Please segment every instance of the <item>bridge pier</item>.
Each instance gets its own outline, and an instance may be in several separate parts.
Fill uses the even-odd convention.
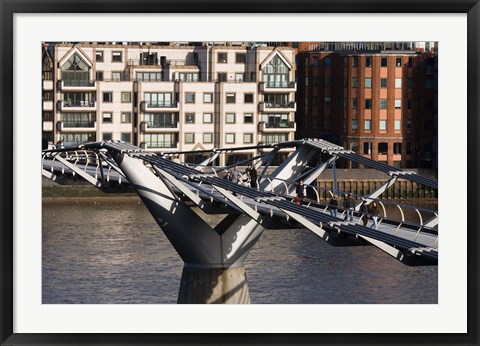
[[[153,171],[140,160],[119,152],[114,158],[167,238],[185,263],[178,298],[178,303],[228,303],[245,304],[250,302],[249,290],[244,267],[244,261],[248,254],[263,232],[264,228],[258,221],[248,216],[236,212],[227,215],[214,229],[208,224],[194,211],[179,198],[168,184],[165,179],[155,175]]]
[[[220,268],[200,268],[185,266],[183,270],[178,299],[178,304],[250,304],[250,299],[249,289],[244,265],[240,267]]]

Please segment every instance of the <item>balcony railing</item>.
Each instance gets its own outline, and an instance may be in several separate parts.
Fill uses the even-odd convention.
[[[293,108],[295,107],[295,103],[294,102],[284,103],[267,103],[269,102],[265,103],[265,108],[276,108]]]
[[[63,80],[63,84],[64,86],[75,87],[94,87],[95,85],[95,81],[85,80]]]
[[[156,109],[163,109],[161,110],[168,109],[178,109],[178,101],[172,101],[154,102],[142,101],[141,104],[141,111],[145,112],[146,111]]]
[[[142,132],[146,132],[150,129],[154,130],[159,129],[163,129],[168,132],[168,129],[178,130],[178,121],[171,122],[159,121],[144,121],[140,123],[140,128]]]
[[[294,88],[295,86],[295,82],[292,82],[282,81],[280,82],[264,82],[266,88]]]
[[[63,128],[91,128],[95,127],[95,121],[63,121]]]
[[[270,130],[279,131],[283,132],[288,131],[288,132],[297,130],[296,129],[296,123],[292,121],[286,122],[265,122],[261,121],[258,125],[258,130],[261,132],[269,131]]]
[[[91,101],[80,101],[68,100],[64,100],[62,104],[64,108],[65,107],[95,107],[95,102]]]

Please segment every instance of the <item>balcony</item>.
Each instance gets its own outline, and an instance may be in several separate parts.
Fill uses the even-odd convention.
[[[281,92],[283,93],[288,92],[295,92],[296,90],[296,83],[294,82],[260,82],[259,85],[259,91],[262,92]]]
[[[170,111],[172,112],[179,111],[179,106],[178,101],[170,101],[162,102],[150,103],[142,100],[141,105],[141,111],[144,112],[156,112],[154,111],[161,112]]]
[[[92,101],[78,101],[66,100],[64,101],[57,101],[57,110],[60,111],[77,111],[81,112],[92,111],[96,111],[96,102]]]
[[[144,121],[140,123],[140,129],[141,131],[146,133],[153,132],[158,132],[158,130],[162,130],[162,132],[178,132],[179,130],[179,123],[178,121],[174,122],[165,122],[159,121],[161,122],[149,121]]]
[[[263,122],[259,122],[258,127],[259,132],[291,132],[296,131],[296,123],[291,121],[289,122],[280,123],[276,122],[265,122],[261,121]]]
[[[260,102],[259,105],[259,111],[262,112],[295,112],[296,110],[296,103],[294,102],[290,102],[286,104],[276,104],[272,103]]]
[[[57,86],[58,90],[94,90],[96,89],[96,83],[95,81],[83,80],[58,80],[57,82]]]
[[[56,127],[57,131],[69,131],[84,130],[86,129],[91,130],[95,130],[96,128],[96,123],[97,122],[89,120],[91,121],[59,121],[56,123]]]

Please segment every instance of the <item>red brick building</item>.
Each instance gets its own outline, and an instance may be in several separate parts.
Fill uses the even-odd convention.
[[[325,50],[301,51],[309,48],[322,49],[312,43],[299,44],[297,59],[297,79],[298,83],[296,119],[297,125],[297,138],[318,137],[331,141],[366,157],[398,167],[436,167],[437,91],[436,53],[432,51],[426,52],[413,49],[401,50],[371,50],[371,46],[361,47],[357,50]]]

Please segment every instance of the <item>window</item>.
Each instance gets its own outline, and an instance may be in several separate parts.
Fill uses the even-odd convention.
[[[247,114],[244,114],[244,123],[253,123],[253,114],[249,113],[245,113]]]
[[[188,103],[195,103],[195,93],[191,92],[186,92],[185,95],[185,102]]]
[[[236,58],[235,62],[238,64],[245,64],[246,62],[246,54],[244,53],[236,53],[235,59]]]
[[[325,57],[324,61],[324,65],[327,69],[328,68],[332,66],[332,59],[329,55],[328,57]]]
[[[222,73],[217,73],[217,80],[220,82],[226,82],[227,80],[227,73],[221,72]]]
[[[372,88],[372,78],[368,77],[366,78],[365,79],[365,88]]]
[[[178,126],[178,113],[146,113],[144,118],[148,128],[174,128]]]
[[[122,52],[118,51],[114,51],[113,53],[112,51],[112,62],[122,62]]]
[[[185,116],[185,122],[188,123],[195,123],[195,113],[186,113]]]
[[[407,109],[410,110],[412,109],[412,100],[410,99],[408,100],[407,101]]]
[[[379,130],[384,131],[388,130],[387,129],[387,120],[380,120],[379,123]]]
[[[380,109],[387,109],[387,99],[380,99]]]
[[[137,72],[136,75],[136,79],[140,81],[163,81],[162,73],[160,72]]]
[[[290,73],[290,69],[288,67],[278,55],[275,55],[265,66],[263,69],[263,80],[267,85],[268,87],[272,87],[276,88],[281,87],[287,87],[290,81],[289,77]]]
[[[99,81],[103,81],[104,77],[104,75],[103,71],[96,71],[96,80]]]
[[[356,56],[355,55],[352,59],[352,67],[357,67],[358,65],[358,57]]]
[[[204,113],[203,116],[203,123],[212,123],[213,121],[213,117],[212,113]]]
[[[121,122],[124,123],[130,123],[131,121],[131,113],[129,112],[122,112],[121,115]]]
[[[217,54],[218,60],[217,58],[218,62],[219,63],[227,63],[227,53],[225,52],[220,52]]]
[[[254,97],[253,93],[245,93],[244,96],[244,103],[253,103],[254,99]]]
[[[415,149],[414,144],[415,143],[409,142],[407,144],[406,153],[407,155],[411,155],[413,154]]]
[[[357,88],[358,86],[358,77],[352,77],[352,88]]]
[[[104,60],[104,52],[102,51],[96,51],[96,62],[103,62]]]
[[[176,105],[176,102],[172,100],[172,93],[145,93],[144,97],[145,101],[149,107],[171,107]]]
[[[213,93],[204,93],[203,96],[203,102],[206,103],[212,103],[213,101]]]
[[[387,67],[388,65],[388,58],[386,57],[382,57],[381,60],[381,67]]]
[[[357,109],[358,107],[358,99],[356,98],[352,98],[352,109]]]
[[[113,140],[112,139],[112,133],[103,133],[102,135],[103,141]]]
[[[365,109],[372,109],[372,99],[365,99]]]
[[[225,142],[228,144],[234,144],[235,142],[235,134],[233,133],[226,133],[225,138]]]
[[[413,78],[408,78],[407,81],[407,88],[413,88]]]
[[[380,155],[384,155],[388,154],[388,143],[382,142],[380,143],[378,143],[378,152]]]
[[[131,142],[131,133],[121,133],[121,141],[129,143]]]
[[[113,93],[111,92],[103,92],[103,102],[108,103],[114,102],[113,101]]]
[[[172,133],[156,133],[154,134],[145,134],[144,137],[145,142],[149,148],[173,148],[177,147],[177,135]]]
[[[204,133],[203,136],[203,143],[209,144],[207,143],[213,143],[213,134],[211,133]]]
[[[352,127],[351,125],[352,130],[357,130],[358,128],[358,120],[356,119],[352,119]]]
[[[395,142],[393,148],[393,153],[396,154],[401,154],[402,150],[402,143],[400,142]]]
[[[401,129],[401,120],[395,120],[394,123],[394,130],[396,131],[400,131]]]
[[[402,100],[400,99],[395,99],[395,109],[401,109]]]
[[[226,113],[226,123],[235,123],[235,113]]]
[[[112,81],[121,81],[122,79],[122,72],[117,71],[113,71],[112,74]]]
[[[402,86],[402,79],[400,78],[395,78],[395,88],[401,88]]]
[[[89,72],[90,68],[86,62],[82,58],[79,54],[75,53],[70,56],[70,57],[61,67],[61,78],[66,86],[93,86],[90,81]]]
[[[186,144],[190,144],[194,143],[195,139],[195,134],[193,133],[185,133],[185,142]]]
[[[329,96],[325,96],[324,99],[324,106],[327,107],[331,106],[331,97]]]
[[[102,115],[102,119],[104,123],[112,123],[112,113],[110,112],[104,112]]]
[[[370,131],[371,130],[371,126],[372,122],[371,119],[366,119],[364,122],[364,127],[366,131]]]
[[[43,100],[46,101],[52,101],[53,99],[53,92],[51,91],[44,91],[43,94]]]
[[[330,87],[331,85],[331,77],[329,76],[325,76],[324,79],[324,86],[326,87]]]
[[[313,66],[318,66],[319,60],[317,56],[314,56],[313,59]]]
[[[229,104],[234,104],[236,101],[236,94],[234,93],[227,93],[226,96],[226,103]]]
[[[244,80],[244,73],[235,73],[235,82],[243,82]]]
[[[179,80],[185,82],[197,82],[199,78],[199,77],[198,73],[179,73]]]
[[[367,155],[371,155],[372,149],[372,142],[364,142],[363,145],[363,154]]]
[[[408,66],[409,68],[413,67],[413,57],[409,57],[408,60]]]
[[[253,134],[251,133],[244,133],[243,140],[244,144],[249,144],[253,143]]]
[[[408,120],[407,121],[407,129],[412,129],[413,127],[413,123],[411,119],[410,119]]]
[[[380,81],[380,87],[383,88],[387,88],[387,78],[381,78]]]
[[[358,142],[351,142],[350,145],[350,150],[356,153],[360,152],[359,151],[359,146]]]
[[[121,96],[122,103],[130,103],[131,101],[131,93],[129,92],[123,92],[122,91]]]
[[[309,84],[309,77],[307,77],[309,76],[305,77],[305,86],[308,86]]]
[[[64,113],[60,116],[63,122],[63,128],[77,128],[94,127],[96,119],[96,113],[78,113],[76,112],[72,113],[68,113]],[[53,112],[48,112],[51,113],[51,120],[53,120]],[[48,120],[47,118],[43,120]]]
[[[366,57],[365,60],[365,67],[372,67],[372,57]]]
[[[401,67],[402,65],[402,59],[401,57],[397,57],[396,60],[396,67]]]

